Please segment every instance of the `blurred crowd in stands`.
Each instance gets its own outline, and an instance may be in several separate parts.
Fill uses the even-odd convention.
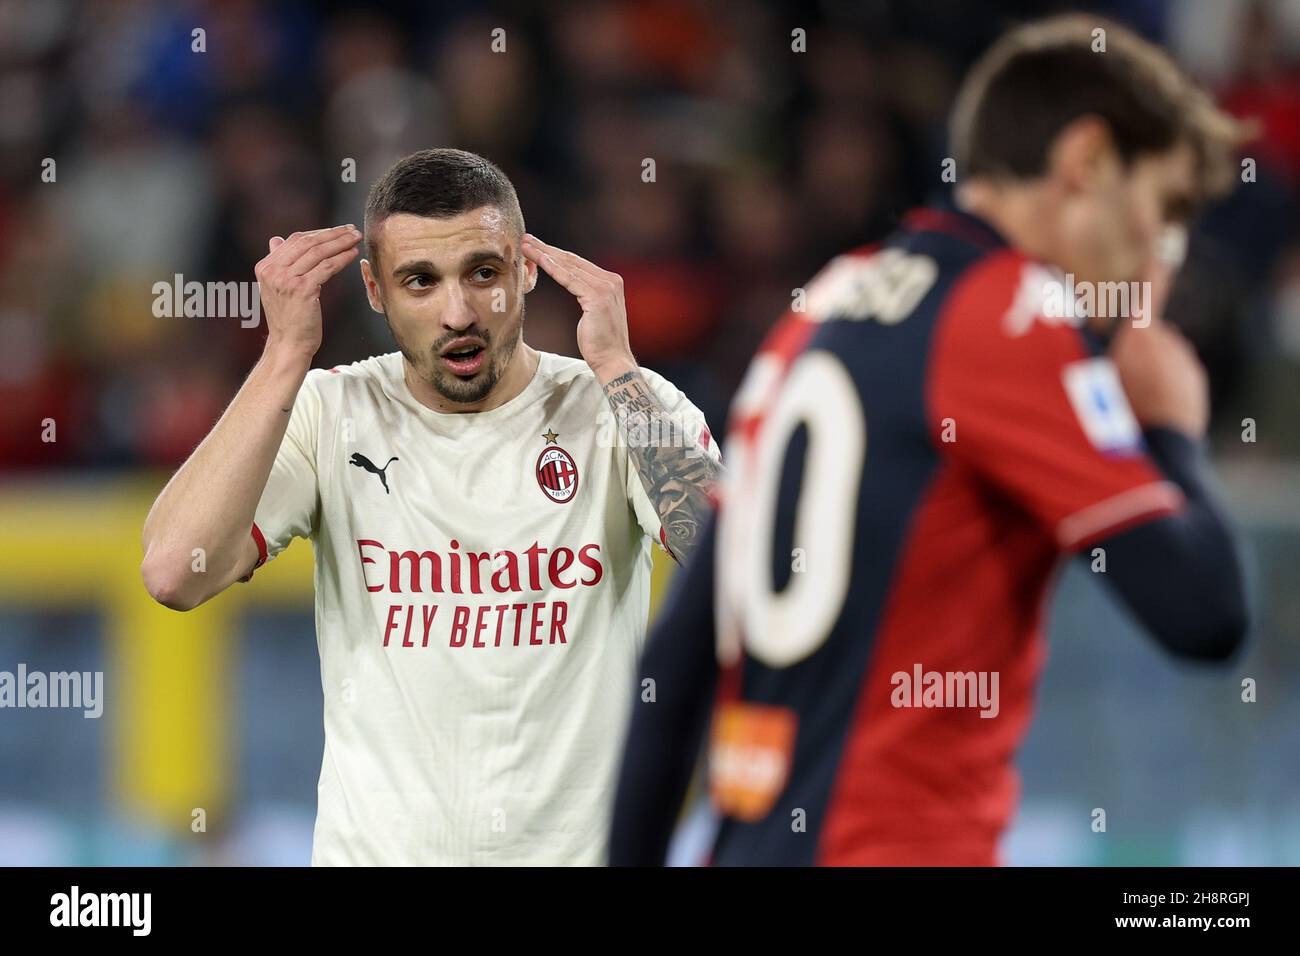
[[[1300,423],[1290,391],[1300,357],[1300,0],[1138,0],[1074,4],[969,0],[839,0],[793,5],[727,0],[466,4],[447,0],[362,3],[0,0],[0,469],[173,467],[202,439],[258,355],[266,332],[231,318],[155,318],[152,287],[159,280],[249,281],[271,235],[361,220],[367,187],[398,156],[432,145],[476,150],[499,164],[517,185],[529,231],[624,275],[633,348],[643,364],[665,373],[692,396],[720,430],[728,399],[762,334],[827,257],[882,236],[907,208],[940,194],[947,108],[964,68],[1015,19],[1075,7],[1114,17],[1167,45],[1236,114],[1260,117],[1264,134],[1244,152],[1256,161],[1255,177],[1203,217],[1167,315],[1192,337],[1212,373],[1219,454],[1241,456],[1240,419],[1258,420],[1258,451],[1276,458],[1300,454]],[[356,265],[325,288],[323,367],[394,349],[383,319],[367,307]],[[526,336],[535,347],[574,355],[577,304],[545,278],[528,300]],[[794,29],[806,30],[806,52],[792,51]],[[42,441],[42,423],[53,419],[58,440]],[[642,181],[646,158],[655,159],[654,182]],[[195,28],[202,28],[205,52],[193,52]],[[355,160],[355,182],[343,179],[346,160]]]

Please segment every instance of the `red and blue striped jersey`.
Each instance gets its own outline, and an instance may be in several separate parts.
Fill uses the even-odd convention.
[[[1044,652],[1040,626],[1047,589],[1061,558],[1142,522],[1180,511],[1183,494],[1152,463],[1101,340],[1077,322],[1051,315],[1043,293],[1060,275],[1009,247],[987,223],[955,210],[928,208],[912,213],[886,242],[838,256],[803,290],[755,359],[733,405],[727,445],[730,464],[718,522],[715,571],[718,654],[722,670],[709,741],[710,793],[721,820],[711,859],[719,864],[989,865],[1018,800],[1014,754],[1027,729]]]

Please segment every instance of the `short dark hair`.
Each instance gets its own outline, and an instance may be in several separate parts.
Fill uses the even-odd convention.
[[[1235,176],[1235,148],[1246,138],[1249,128],[1223,112],[1177,65],[1165,51],[1122,26],[1102,18],[1069,14],[1023,24],[1000,38],[970,71],[958,94],[951,119],[950,136],[960,176],[1025,179],[1045,173],[1051,143],[1068,124],[1085,115],[1096,115],[1108,125],[1120,157],[1127,164],[1140,154],[1162,153],[1185,141],[1193,148],[1198,164],[1198,199],[1210,198],[1228,191]],[[1104,30],[1105,51],[1094,51],[1098,30]]]
[[[432,218],[450,218],[484,206],[497,206],[511,227],[522,237],[524,230],[524,220],[515,189],[508,177],[492,162],[474,153],[450,148],[424,149],[400,159],[373,184],[368,194],[364,223],[368,253],[373,262],[378,258],[374,238],[376,227],[391,215],[403,213]]]

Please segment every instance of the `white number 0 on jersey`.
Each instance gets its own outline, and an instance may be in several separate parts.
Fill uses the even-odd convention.
[[[725,665],[736,662],[741,652],[741,634],[746,652],[771,667],[787,667],[811,655],[826,639],[841,613],[850,581],[857,506],[867,439],[865,416],[853,380],[839,359],[827,351],[810,351],[797,358],[751,445],[730,441],[727,449],[733,461],[719,522],[716,579],[720,586],[718,605],[718,659]],[[807,454],[796,498],[793,548],[802,550],[805,560],[793,572],[781,593],[774,592],[772,571],[775,523],[782,467],[794,432],[802,423],[808,430]]]

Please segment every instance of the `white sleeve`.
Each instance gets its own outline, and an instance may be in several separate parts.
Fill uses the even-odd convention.
[[[259,549],[258,567],[284,550],[294,537],[308,538],[314,533],[319,512],[319,487],[317,467],[317,451],[322,402],[312,379],[318,372],[314,371],[308,374],[295,399],[286,430],[255,513],[255,520],[251,533]]]
[[[721,450],[708,427],[704,415],[685,395],[664,377],[649,369],[640,368],[642,375],[666,409],[669,427],[657,436],[650,436],[652,442],[667,444],[679,444],[687,449],[687,455],[706,455],[717,462],[721,462]],[[664,534],[658,513],[647,495],[644,484],[628,447],[627,495],[643,531],[667,551]]]

